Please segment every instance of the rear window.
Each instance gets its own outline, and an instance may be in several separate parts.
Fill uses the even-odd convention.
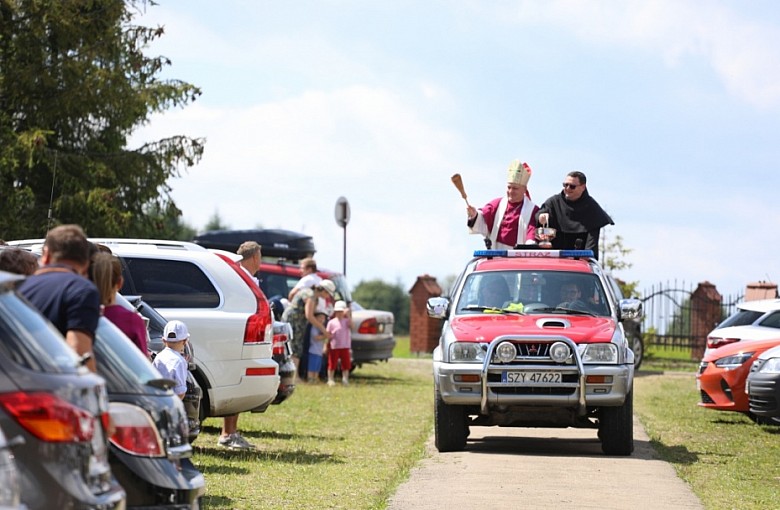
[[[66,343],[58,331],[41,315],[31,306],[12,292],[0,293],[0,355],[30,370],[51,373],[75,373],[79,362],[76,354]]]
[[[126,295],[140,295],[147,303],[156,308],[217,308],[220,304],[220,295],[204,271],[194,263],[186,261],[123,257],[124,263],[123,269],[125,282],[120,292]]]
[[[780,312],[773,312],[759,322],[758,325],[765,327],[772,328],[780,328]]]
[[[291,290],[300,279],[299,277],[291,275],[275,274],[265,272],[261,270],[258,274],[260,286],[264,293],[269,299],[276,298],[286,298]]]
[[[109,393],[146,393],[144,385],[152,380],[160,379],[160,374],[133,342],[126,337],[116,326],[107,319],[101,318],[96,334],[98,339],[94,347],[99,374],[105,378],[107,388]]]
[[[730,316],[717,326],[717,328],[722,328],[736,326],[741,326],[753,324],[756,320],[762,316],[764,312],[745,310],[739,310]]]

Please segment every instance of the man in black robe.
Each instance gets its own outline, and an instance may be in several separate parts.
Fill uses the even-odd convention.
[[[594,257],[598,259],[600,229],[607,225],[614,225],[613,220],[589,194],[586,185],[586,176],[581,171],[571,171],[565,178],[562,192],[548,198],[540,208],[537,215],[537,226],[548,226],[556,229],[556,236],[552,241],[552,249],[573,249],[577,248],[593,250]]]

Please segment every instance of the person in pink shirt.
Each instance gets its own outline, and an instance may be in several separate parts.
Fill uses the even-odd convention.
[[[327,384],[330,386],[335,386],[334,376],[339,363],[341,363],[342,381],[344,385],[349,385],[349,373],[351,369],[351,313],[345,301],[339,300],[334,305],[333,316],[328,322],[326,326],[326,331],[330,333],[331,337],[328,348],[328,366],[327,370],[328,380]]]

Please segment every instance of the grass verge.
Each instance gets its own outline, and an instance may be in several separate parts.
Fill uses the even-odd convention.
[[[635,411],[643,424],[659,457],[671,463],[680,477],[687,482],[708,509],[738,508],[753,509],[777,508],[777,495],[780,491],[780,467],[777,462],[778,427],[756,425],[744,414],[709,410],[697,406],[699,398],[693,373],[676,373],[654,374],[641,373],[635,380]]]
[[[645,356],[642,362],[642,370],[647,371],[675,371],[696,372],[700,361],[692,359],[690,350],[673,349],[668,347],[664,347],[651,345],[646,348]]]
[[[289,400],[260,414],[243,413],[239,421],[239,429],[246,438],[258,446],[254,452],[229,452],[216,445],[222,420],[212,418],[205,420],[202,434],[195,442],[194,462],[205,476],[207,484],[204,509],[316,509],[382,509],[401,481],[405,480],[411,467],[423,456],[425,443],[432,430],[432,383],[431,366],[428,360],[392,359],[387,363],[365,365],[352,374],[349,386],[329,387],[323,384],[300,384]]]
[[[353,374],[350,386],[300,385],[288,401],[261,414],[241,414],[239,425],[243,435],[258,446],[257,452],[229,452],[215,446],[222,420],[208,419],[196,443],[194,461],[207,479],[204,509],[289,509],[340,508],[383,509],[398,485],[406,479],[411,468],[423,456],[425,443],[432,430],[432,386],[430,361],[408,351],[408,337],[399,337],[394,359],[387,363],[363,366]],[[681,478],[686,481],[708,509],[734,508],[747,509],[777,508],[776,496],[780,491],[780,468],[776,461],[779,427],[755,425],[747,416],[699,408],[695,381],[696,362],[658,356],[649,359],[635,379],[635,411],[641,420],[659,457],[672,464]]]

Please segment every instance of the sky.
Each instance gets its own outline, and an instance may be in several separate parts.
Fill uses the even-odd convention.
[[[562,179],[573,169],[586,173],[588,190],[616,222],[601,233],[609,241],[621,236],[631,267],[615,273],[623,280],[639,282],[639,290],[666,282],[692,284],[709,280],[724,296],[742,292],[748,282],[780,280],[780,209],[777,204],[780,124],[780,7],[775,0],[493,0],[329,0],[284,2],[260,0],[159,0],[159,6],[149,6],[134,21],[147,26],[163,25],[166,34],[147,48],[147,55],[164,55],[172,61],[160,77],[182,80],[200,87],[203,93],[193,104],[155,116],[132,136],[131,145],[176,134],[206,138],[203,160],[169,183],[184,221],[201,231],[215,214],[229,228],[279,228],[312,235],[320,267],[345,271],[351,284],[377,279],[409,289],[420,275],[432,275],[441,283],[458,272],[483,243],[481,236],[467,234],[465,202],[449,179],[460,172],[470,203],[478,207],[504,194],[509,163],[519,158],[534,170],[528,188],[537,205],[561,190]],[[345,230],[336,223],[335,208],[339,197],[347,198],[351,214]]]

